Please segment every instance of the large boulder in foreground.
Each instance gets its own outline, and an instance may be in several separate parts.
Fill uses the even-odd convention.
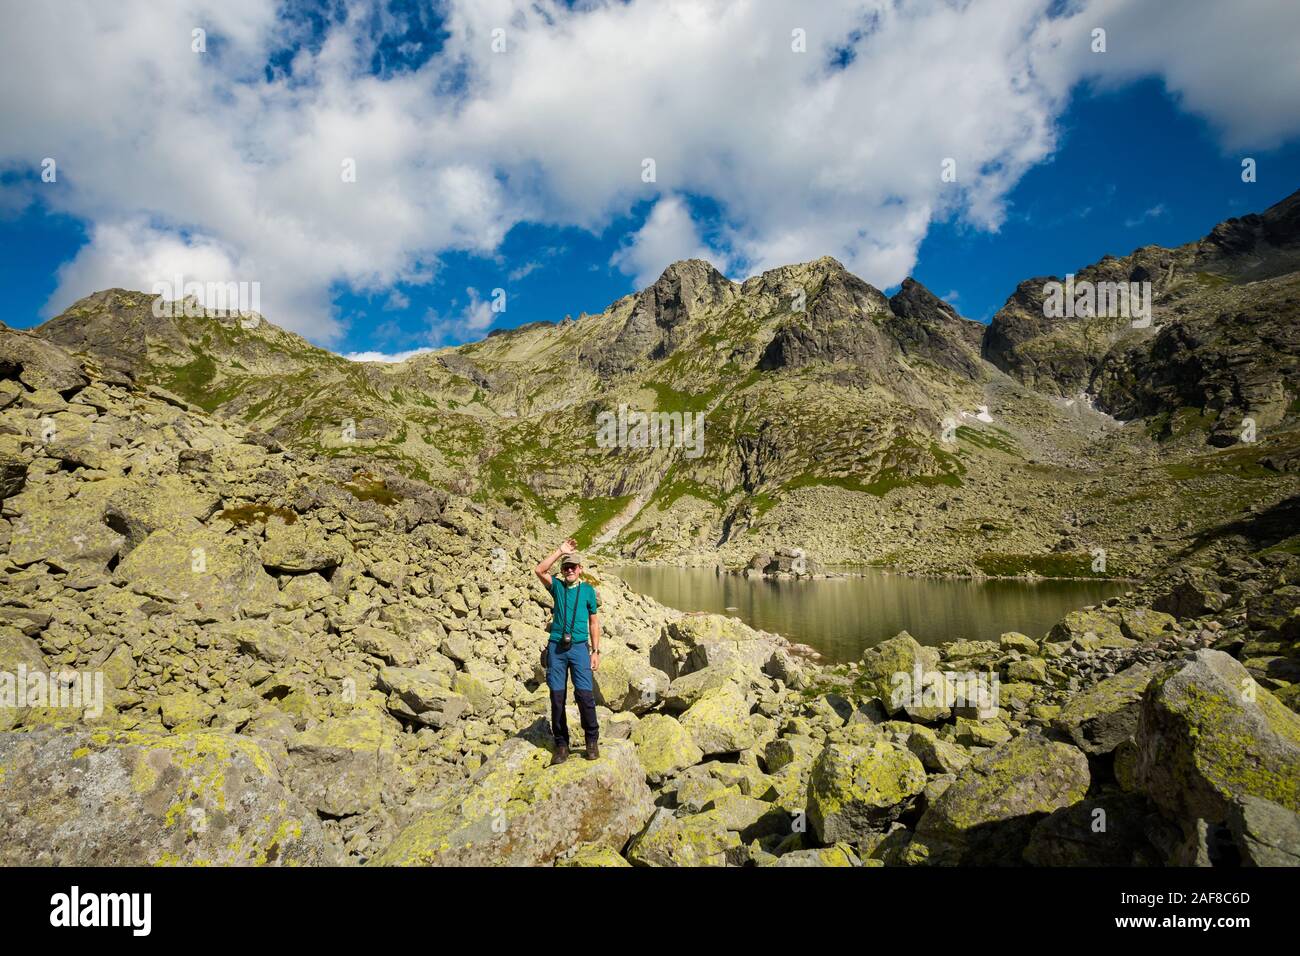
[[[672,866],[700,867],[713,866],[725,866],[731,862],[738,862],[741,843],[740,835],[728,829],[720,813],[715,810],[681,816],[666,808],[660,808],[649,826],[638,836],[629,849],[628,857],[634,865],[655,867]]]
[[[340,858],[314,815],[286,788],[271,755],[252,738],[217,732],[158,734],[135,732],[41,730],[0,735],[0,865],[75,866],[337,864]]]
[[[1001,865],[1017,865],[1034,827],[1045,815],[1080,802],[1090,786],[1090,773],[1086,755],[1068,744],[1048,741],[1035,735],[1022,735],[977,756],[924,814],[904,858],[908,863]]]
[[[580,845],[620,851],[629,838],[642,829],[654,809],[644,770],[630,741],[602,740],[601,757],[593,762],[577,756],[551,767],[551,752],[519,737],[506,740],[468,781],[451,790],[438,805],[404,829],[388,847],[370,862],[374,865],[517,866],[548,865]]]
[[[826,747],[813,767],[808,790],[808,820],[821,843],[831,844],[841,841],[853,842],[873,831],[883,831],[909,807],[914,799],[926,788],[927,776],[921,761],[907,749],[882,737],[861,746],[833,744]]]
[[[1256,797],[1300,813],[1300,717],[1255,683],[1244,666],[1221,651],[1202,649],[1189,661],[1175,663],[1154,678],[1145,696],[1136,734],[1137,751],[1134,772],[1136,785],[1172,817],[1183,821],[1201,819],[1220,824],[1229,818],[1232,803],[1246,797]]]

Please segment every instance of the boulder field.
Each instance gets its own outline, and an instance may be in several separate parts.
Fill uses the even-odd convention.
[[[1300,630],[1300,559],[1285,552],[1232,555],[1216,568],[1159,576],[1128,596],[1070,614],[1047,633],[925,647],[903,632],[845,665],[824,666],[781,638],[721,615],[682,614],[636,594],[595,565],[607,650],[597,677],[602,757],[551,766],[547,695],[538,663],[551,601],[529,570],[546,547],[522,531],[517,517],[402,477],[371,458],[300,454],[262,433],[211,417],[174,394],[95,367],[24,333],[0,332],[0,864],[761,866],[1295,864],[1300,861],[1300,725],[1294,679]]]

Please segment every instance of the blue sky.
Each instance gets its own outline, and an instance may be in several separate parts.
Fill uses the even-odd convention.
[[[649,280],[672,259],[703,254],[736,280],[778,264],[832,255],[888,292],[910,273],[969,317],[986,322],[1023,278],[1066,272],[1149,243],[1175,245],[1197,239],[1223,218],[1260,211],[1300,187],[1300,97],[1276,99],[1295,74],[1269,25],[1296,5],[1259,3],[1255,14],[1215,22],[1211,6],[1174,25],[1122,0],[1075,4],[1020,0],[958,8],[919,0],[902,15],[864,3],[827,4],[806,27],[812,60],[791,54],[791,25],[810,18],[721,4],[703,21],[689,5],[599,4],[578,11],[566,4],[353,2],[268,4],[195,2],[172,21],[143,13],[141,48],[105,65],[85,64],[1,101],[6,131],[0,137],[0,277],[8,294],[7,325],[29,327],[105,284],[147,289],[151,276],[259,280],[267,317],[339,352],[393,354],[480,338],[490,329],[599,311]],[[53,23],[33,13],[0,47],[16,59],[58,40]],[[755,42],[758,72],[735,80],[736,66],[702,67],[704,52],[729,50]],[[895,59],[948,44],[953,55],[900,82]],[[1226,56],[1197,62],[1187,31],[1204,31]],[[62,37],[64,48],[100,40],[122,23],[92,23],[82,36]],[[141,108],[141,67],[171,80]],[[1251,52],[1251,77],[1220,63],[1233,48]],[[937,183],[938,159],[957,155],[959,184]],[[338,186],[337,157],[356,157],[357,183]],[[1087,48],[1094,23],[1110,24],[1104,56]],[[39,181],[42,156],[60,157],[59,182]],[[190,49],[192,23],[209,23],[202,55]],[[1241,159],[1256,159],[1257,182],[1242,182]],[[646,154],[659,163],[656,183],[640,176]],[[658,32],[689,48],[661,54]],[[504,313],[488,308],[496,288],[506,290]],[[501,22],[503,55],[486,53]],[[1005,13],[1024,21],[1008,36]]]

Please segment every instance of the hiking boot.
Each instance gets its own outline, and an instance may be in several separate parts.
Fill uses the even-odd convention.
[[[585,757],[589,760],[595,760],[599,758],[599,749],[597,740],[591,739],[586,742]]]
[[[561,763],[567,760],[570,754],[568,745],[558,744],[555,748],[552,763],[552,767]]]

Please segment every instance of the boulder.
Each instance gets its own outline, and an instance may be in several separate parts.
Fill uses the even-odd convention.
[[[782,854],[772,865],[778,867],[850,867],[861,865],[851,847],[843,843],[839,843],[831,847],[798,850]]]
[[[653,783],[657,783],[702,760],[705,754],[695,743],[689,731],[671,716],[660,714],[650,714],[641,719],[632,730],[630,738],[635,747],[638,758],[645,769],[648,779]]]
[[[1048,640],[1055,642],[1080,642],[1092,638],[1104,643],[1108,641],[1114,642],[1124,638],[1120,625],[1120,613],[1111,609],[1099,607],[1091,607],[1069,613],[1049,631]]]
[[[1105,866],[1124,867],[1156,865],[1161,859],[1147,837],[1147,823],[1154,810],[1148,801],[1138,795],[1117,794],[1090,798],[1060,809],[1043,818],[1035,825],[1023,855],[1025,861],[1034,866]]]
[[[352,631],[353,644],[359,650],[382,660],[387,664],[399,667],[407,667],[416,663],[416,655],[409,642],[386,629],[369,625],[360,625]]]
[[[6,625],[0,627],[0,733],[6,732],[19,725],[27,712],[26,702],[20,699],[21,691],[16,682],[20,665],[29,673],[46,671],[43,654],[36,642],[15,628]]]
[[[1035,826],[1044,815],[1081,801],[1090,786],[1090,772],[1086,756],[1074,747],[1026,733],[975,757],[922,816],[904,856],[904,862],[927,864],[1017,864]]]
[[[287,745],[291,765],[290,778],[293,792],[319,814],[339,818],[363,813],[380,805],[385,782],[393,773],[395,752],[394,721],[379,710],[367,707],[357,707],[343,716],[327,718],[306,731],[295,736]]]
[[[388,710],[398,718],[436,728],[443,728],[453,723],[470,708],[470,702],[465,696],[452,690],[447,675],[423,669],[399,667],[382,667],[377,680],[378,688],[389,695]]]
[[[183,477],[176,475],[153,477],[147,484],[125,479],[106,497],[103,508],[103,519],[106,524],[123,535],[126,540],[122,549],[123,555],[141,544],[152,532],[163,529],[179,533],[191,533],[199,530],[200,524],[214,513],[220,505],[220,497],[199,489]]]
[[[1246,796],[1235,802],[1229,809],[1227,824],[1240,853],[1243,865],[1277,867],[1300,867],[1300,815],[1275,803],[1252,796]]]
[[[0,435],[0,500],[13,496],[22,490],[25,484],[27,472],[30,464],[30,455],[23,452],[23,443],[17,436],[7,435]]]
[[[667,674],[651,666],[645,656],[606,640],[602,648],[599,669],[594,672],[596,701],[615,711],[628,711],[643,713],[656,705],[669,687],[669,678]]]
[[[303,521],[288,526],[283,521],[273,520],[267,524],[267,536],[260,550],[261,563],[269,569],[290,573],[301,573],[327,570],[340,564],[344,557],[340,550],[327,540],[322,530],[309,526]]]
[[[34,866],[271,865],[335,865],[341,858],[315,817],[286,787],[269,753],[251,738],[214,731],[163,735],[134,731],[38,731],[0,736],[0,832],[0,864]]]
[[[1279,804],[1292,812],[1300,812],[1300,717],[1255,683],[1241,664],[1223,652],[1202,648],[1192,660],[1174,663],[1153,678],[1144,699],[1135,736],[1137,751],[1134,773],[1137,785],[1164,810],[1178,820],[1202,819],[1214,824],[1225,821],[1234,802],[1251,796]]]
[[[822,752],[812,769],[808,791],[808,818],[813,831],[821,842],[854,841],[870,832],[883,830],[910,808],[915,797],[925,789],[926,773],[921,761],[904,747],[883,738],[878,738],[862,745],[829,744]]]
[[[1120,613],[1120,626],[1122,634],[1126,637],[1141,642],[1152,642],[1161,640],[1173,633],[1177,620],[1170,614],[1148,608],[1123,609]]]
[[[922,646],[905,630],[894,637],[880,643],[864,652],[860,664],[860,683],[863,693],[878,697],[891,715],[901,711],[914,691],[917,674],[921,677],[921,693],[927,685],[926,677],[937,670],[940,655],[936,648]]]
[[[706,694],[719,689],[729,684],[739,684],[747,679],[746,670],[735,661],[708,667],[682,675],[672,680],[664,694],[663,702],[665,709],[677,713],[686,711]]]
[[[651,795],[632,743],[624,741],[602,741],[602,756],[594,762],[576,758],[551,767],[551,753],[522,738],[509,738],[487,759],[469,781],[450,789],[437,806],[406,827],[371,863],[375,865],[508,866],[548,865],[580,846],[618,851],[645,824],[653,811]]]
[[[114,572],[115,577],[136,593],[202,613],[206,619],[236,618],[243,608],[274,605],[278,592],[276,582],[263,569],[257,555],[236,537],[205,529],[189,533],[174,533],[166,529],[153,532],[124,558]]]
[[[9,559],[16,565],[23,566],[42,561],[54,568],[65,571],[104,572],[121,551],[126,538],[103,523],[101,503],[86,498],[74,498],[61,501],[39,501],[26,508],[13,523],[8,552]],[[18,501],[27,497],[25,493],[12,501]]]
[[[606,846],[587,844],[583,844],[572,855],[558,860],[555,865],[561,867],[622,868],[632,867],[630,863],[616,851]]]
[[[79,363],[64,350],[31,333],[12,330],[0,325],[0,378],[16,378],[32,390],[46,389],[63,394],[82,388],[89,382]]]
[[[1004,651],[1014,651],[1030,655],[1037,655],[1039,651],[1038,643],[1022,633],[1016,632],[1006,632],[1000,636],[998,644],[999,648]]]
[[[1137,727],[1143,694],[1157,670],[1154,666],[1136,665],[1096,684],[1069,700],[1053,722],[1054,727],[1071,738],[1076,746],[1088,754],[1108,754],[1122,742],[1133,735]]]
[[[633,842],[628,850],[627,857],[636,866],[687,866],[691,867],[724,866],[731,862],[738,863],[741,846],[740,835],[728,829],[724,820],[718,812],[714,811],[678,816],[666,808],[659,808],[649,825]]]
[[[263,662],[276,665],[292,661],[296,655],[294,642],[266,619],[249,619],[216,624],[212,629],[213,634],[237,646],[240,652]]]
[[[695,743],[705,755],[734,753],[748,749],[756,742],[754,728],[750,718],[750,706],[741,690],[735,684],[729,683],[705,694],[681,717],[681,725],[688,731]]]

